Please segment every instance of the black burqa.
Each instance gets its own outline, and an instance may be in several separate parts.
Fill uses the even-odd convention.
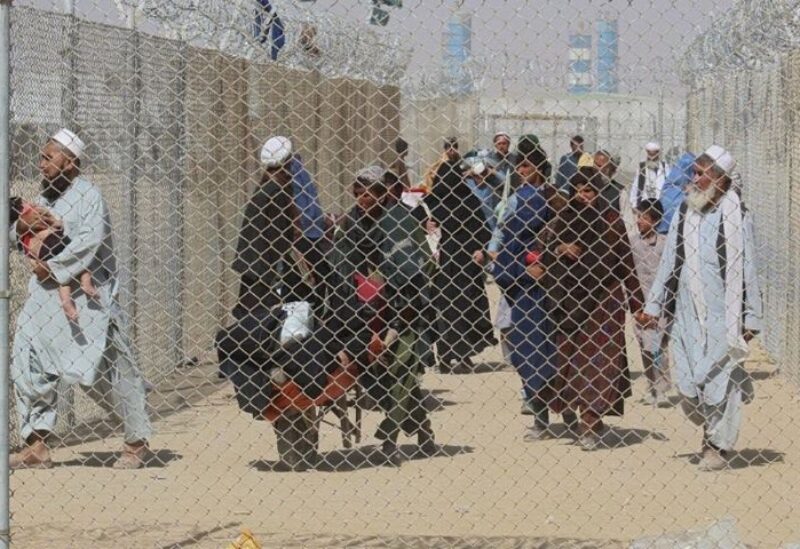
[[[492,236],[483,213],[481,201],[464,181],[462,161],[443,162],[437,170],[432,191],[426,199],[434,219],[439,225],[442,231],[439,262],[440,268],[434,280],[436,294],[434,299],[435,307],[439,312],[438,325],[437,351],[439,358],[446,367],[452,360],[465,361],[495,343],[483,268],[471,259],[475,251],[484,249]]]
[[[296,342],[281,346],[279,340],[281,328],[285,315],[280,306],[286,303],[301,301],[315,302],[314,291],[303,273],[293,249],[295,209],[290,187],[268,179],[260,185],[247,204],[242,221],[233,268],[240,276],[239,300],[233,310],[234,323],[218,332],[215,343],[217,349],[221,374],[233,383],[239,407],[259,419],[275,391],[269,377],[269,370],[279,367],[313,398],[323,390],[325,372],[303,354],[307,346]]]

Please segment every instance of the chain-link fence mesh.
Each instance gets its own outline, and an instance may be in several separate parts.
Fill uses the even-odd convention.
[[[495,547],[584,546],[685,547],[792,546],[800,541],[799,287],[795,166],[798,73],[797,6],[784,2],[718,0],[653,2],[426,2],[182,1],[28,0],[11,9],[12,238],[20,252],[12,258],[12,540],[17,546],[229,547]]]

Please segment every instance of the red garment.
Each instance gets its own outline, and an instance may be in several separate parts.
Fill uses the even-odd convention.
[[[30,246],[31,241],[35,235],[29,231],[20,237],[20,241],[24,251],[25,255],[31,257]],[[20,218],[24,218],[29,215],[33,213],[36,209],[29,203],[25,202],[23,205],[22,211],[20,214]]]
[[[534,250],[527,253],[525,259],[525,264],[529,266],[535,264],[539,262],[541,256],[540,252]]]
[[[384,288],[385,284],[370,277],[362,275],[361,273],[354,273],[354,279],[356,290],[357,299],[366,306],[369,306],[374,312],[372,319],[368,324],[371,331],[375,334],[381,334],[386,326],[386,323],[384,318],[386,305],[386,301],[384,293]]]

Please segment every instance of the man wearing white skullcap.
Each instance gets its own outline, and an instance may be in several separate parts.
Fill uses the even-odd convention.
[[[239,300],[233,316],[240,316],[258,309],[269,309],[281,301],[276,291],[282,277],[278,266],[291,249],[294,238],[295,219],[297,212],[294,203],[291,168],[293,157],[293,144],[287,137],[276,136],[268,139],[261,148],[260,158],[263,169],[260,183],[245,209],[233,269],[241,275]]]
[[[674,364],[675,383],[683,399],[682,406],[691,421],[704,428],[702,469],[717,470],[727,467],[727,453],[735,446],[741,426],[742,406],[753,398],[752,383],[743,365],[748,349],[748,342],[762,330],[762,302],[758,283],[752,218],[733,189],[731,179],[736,163],[732,155],[722,147],[714,145],[696,159],[694,179],[685,202],[673,218],[661,262],[644,310],[636,319],[645,326],[655,325],[656,319],[664,313],[673,320],[670,345]]]
[[[493,144],[496,149],[489,154],[489,159],[491,162],[491,167],[499,177],[501,182],[509,173],[513,173],[516,162],[516,154],[511,151],[511,138],[509,134],[501,131],[496,133],[493,138]]]
[[[284,310],[287,320],[307,331],[313,306],[319,302],[316,293],[317,280],[308,270],[308,262],[301,258],[296,247],[302,226],[293,186],[293,167],[296,163],[292,142],[287,137],[277,136],[267,140],[259,152],[262,168],[259,185],[245,207],[232,268],[239,276],[239,295],[232,312],[234,323],[217,334],[216,344],[221,374],[232,382],[239,408],[260,420],[275,392],[270,373],[274,371],[291,376],[300,386],[299,376],[321,390],[325,384],[318,375],[325,372],[312,373],[295,353],[295,346],[283,348],[276,356],[271,329],[263,328],[274,316],[276,310]],[[279,362],[268,360],[273,356],[281,358]],[[316,398],[320,393],[309,395]]]
[[[632,209],[636,211],[640,202],[644,200],[656,200],[660,199],[661,192],[668,172],[668,166],[661,158],[661,148],[659,144],[654,142],[649,142],[645,147],[646,159],[639,164],[639,169],[631,187],[630,196],[630,201]]]
[[[12,468],[45,468],[53,466],[46,440],[56,427],[58,390],[60,384],[80,384],[103,408],[121,418],[124,426],[124,442],[122,456],[114,463],[115,468],[133,469],[143,466],[148,454],[147,442],[153,434],[146,410],[145,383],[134,362],[129,342],[121,330],[120,308],[117,303],[118,286],[109,212],[99,189],[80,174],[86,144],[74,133],[65,129],[55,134],[42,149],[39,168],[42,175],[41,192],[35,204],[50,211],[63,223],[64,245],[62,250],[45,260],[40,258],[32,260],[33,274],[28,286],[29,295],[17,320],[12,357],[12,372],[21,437],[27,444],[8,459]],[[59,290],[65,286],[72,287],[72,300],[79,314],[72,317],[65,316]],[[20,218],[12,229],[21,240],[33,230]],[[91,274],[91,293],[79,280],[87,272]]]
[[[283,168],[292,157],[292,143],[288,138],[280,136],[269,138],[262,147],[260,155],[260,159],[263,166],[268,170],[273,170]]]

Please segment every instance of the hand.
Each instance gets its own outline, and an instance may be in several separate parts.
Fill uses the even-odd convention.
[[[17,234],[22,235],[28,233],[35,233],[49,229],[54,229],[58,230],[63,228],[63,223],[61,219],[46,208],[35,206],[24,215],[20,216],[17,222]]]
[[[527,274],[536,280],[538,280],[545,275],[545,270],[541,264],[535,263],[530,265],[526,268]]]
[[[51,277],[51,272],[46,262],[37,260],[32,260],[32,269],[33,273],[41,283]]]
[[[642,311],[639,311],[634,314],[634,318],[639,325],[644,328],[656,328],[658,325],[658,318],[652,316],[647,314]]]
[[[568,244],[560,244],[556,249],[556,251],[559,256],[563,255],[573,260],[578,260],[583,251],[581,247],[574,243]]]
[[[438,224],[434,221],[429,219],[426,223],[426,229],[429,234],[434,234],[438,229]]]
[[[486,260],[486,256],[482,250],[478,250],[473,253],[473,261],[479,265],[484,265]]]
[[[368,359],[369,363],[373,363],[379,360],[383,353],[385,348],[384,347],[383,342],[377,333],[374,333],[368,345]]]
[[[35,228],[34,226],[34,231],[43,230],[49,228],[56,230],[60,230],[63,229],[63,221],[51,211],[46,208],[37,208],[37,210],[40,215],[39,222]]]
[[[345,351],[340,351],[337,356],[339,362],[342,368],[346,370],[351,366],[352,362],[351,358],[349,356]]]
[[[750,330],[745,330],[743,334],[743,337],[746,343],[749,343],[755,338],[756,334],[754,331]]]

